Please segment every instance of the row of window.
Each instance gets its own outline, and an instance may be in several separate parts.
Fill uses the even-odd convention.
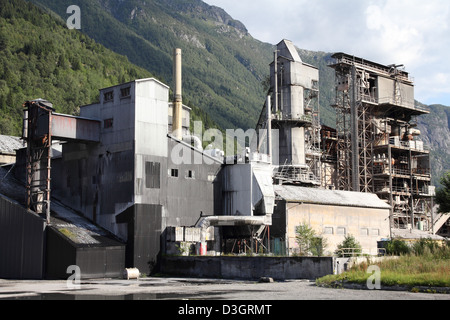
[[[120,98],[127,98],[131,96],[131,87],[120,88]],[[104,93],[104,102],[109,102],[114,101],[114,91],[108,91]]]
[[[158,162],[146,162],[145,164],[146,188],[155,189],[160,189],[160,176],[161,164]],[[176,178],[180,177],[180,169],[168,169],[168,177]],[[191,170],[185,170],[185,179],[195,179],[196,177],[195,171]],[[216,176],[212,174],[208,174],[208,181],[215,181]]]
[[[168,172],[169,176],[174,178],[178,178],[179,176],[179,169],[169,169]],[[187,170],[185,176],[185,178],[191,179],[195,179],[195,171],[189,170]]]
[[[335,235],[333,234],[340,235],[346,235],[348,230],[344,227],[325,227],[324,230],[324,234]],[[378,236],[380,235],[380,231],[379,229],[371,228],[373,229],[365,228],[360,228],[360,236]]]

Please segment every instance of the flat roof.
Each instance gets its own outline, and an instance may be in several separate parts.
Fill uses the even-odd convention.
[[[336,52],[338,53],[335,53],[331,56],[333,59],[340,60],[344,58],[353,62],[363,65],[371,66],[375,68],[383,71],[387,73],[389,73],[391,69],[394,65],[385,65],[365,59],[356,56],[341,52]],[[409,78],[409,73],[405,71],[401,70],[398,70],[401,75],[406,78]]]
[[[274,185],[274,190],[277,195],[288,202],[297,202],[315,204],[341,206],[358,207],[367,208],[388,209],[392,208],[388,204],[381,200],[376,194],[345,191],[333,190],[329,190],[287,185]]]

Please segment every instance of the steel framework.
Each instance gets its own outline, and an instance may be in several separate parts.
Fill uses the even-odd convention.
[[[333,55],[336,60],[330,65],[336,72],[336,101],[335,99],[337,141],[336,153],[337,189],[342,190],[375,193],[392,206],[391,228],[414,228],[429,231],[433,229],[432,197],[434,189],[431,185],[431,176],[429,158],[429,151],[425,150],[421,141],[413,138],[413,133],[420,135],[415,128],[415,117],[430,112],[422,107],[414,105],[413,84],[408,74],[399,68],[403,65],[393,65],[385,66],[341,53]]]

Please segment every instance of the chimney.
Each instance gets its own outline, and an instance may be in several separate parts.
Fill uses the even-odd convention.
[[[174,49],[174,71],[173,69],[174,75],[173,74],[174,82],[174,92],[173,111],[172,134],[176,139],[182,140],[182,54],[181,49]]]

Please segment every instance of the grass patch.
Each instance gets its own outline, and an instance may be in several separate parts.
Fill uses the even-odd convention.
[[[368,279],[372,274],[367,272],[369,265],[377,265],[381,271],[381,286],[402,286],[413,287],[418,286],[441,287],[450,287],[450,247],[446,245],[441,247],[437,247],[432,250],[426,247],[422,250],[420,254],[411,253],[401,256],[397,259],[388,259],[378,263],[365,262],[353,267],[348,271],[340,275],[330,275],[316,280],[317,285],[324,285],[338,287],[344,283],[351,283],[366,284]]]

